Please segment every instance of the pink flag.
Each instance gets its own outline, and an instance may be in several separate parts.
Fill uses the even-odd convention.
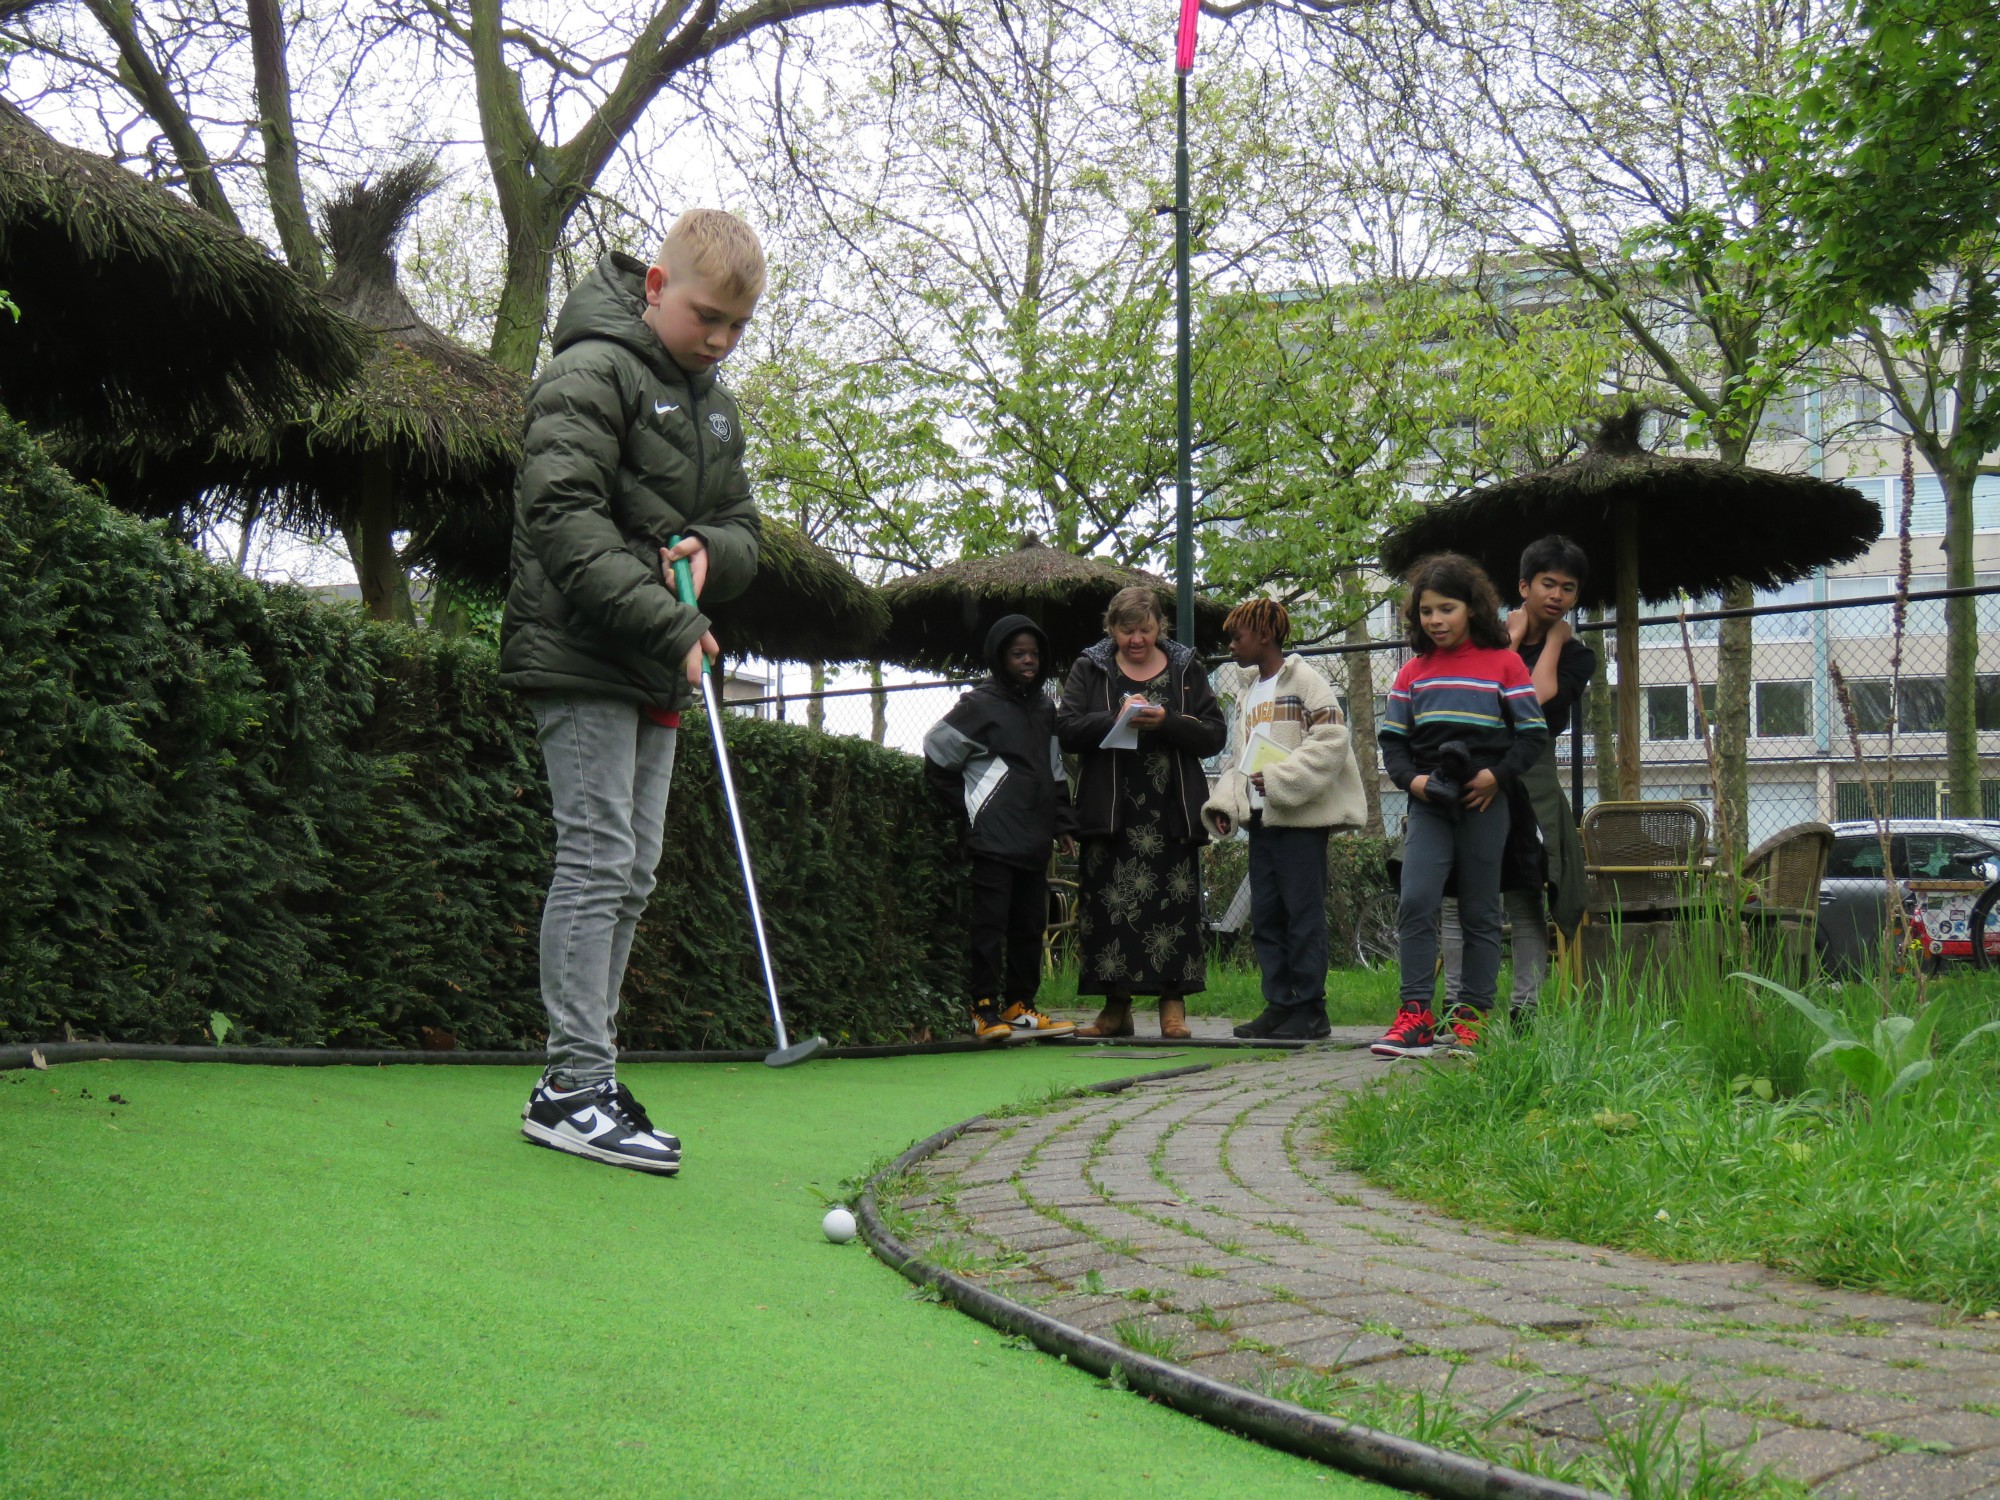
[[[1185,75],[1191,73],[1194,60],[1200,0],[1182,0],[1177,39],[1176,69],[1179,74]]]

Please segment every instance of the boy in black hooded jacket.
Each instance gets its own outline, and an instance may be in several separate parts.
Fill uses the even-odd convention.
[[[1054,1021],[1034,1008],[1047,915],[1047,865],[1051,843],[1060,840],[1066,853],[1073,849],[1073,818],[1066,775],[1055,735],[1055,706],[1043,691],[1049,652],[1045,633],[1024,615],[1008,615],[993,625],[984,647],[993,676],[968,692],[925,738],[926,776],[937,796],[966,822],[964,840],[973,865],[969,985],[973,1031],[982,1040],[1068,1036],[1075,1023]]]

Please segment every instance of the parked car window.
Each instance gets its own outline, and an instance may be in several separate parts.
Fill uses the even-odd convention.
[[[1882,854],[1879,839],[1871,835],[1842,838],[1837,839],[1829,860],[1827,875],[1834,878],[1880,877],[1882,870]]]
[[[1981,865],[1998,857],[1993,849],[1966,836],[1946,833],[1927,833],[1906,835],[1898,841],[1905,846],[1908,878],[1981,882],[1987,877]]]

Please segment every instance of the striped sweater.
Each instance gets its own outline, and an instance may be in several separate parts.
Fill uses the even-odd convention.
[[[1457,739],[1467,745],[1475,769],[1491,769],[1503,787],[1532,765],[1548,741],[1546,726],[1525,664],[1514,650],[1480,647],[1469,643],[1415,657],[1400,670],[1391,689],[1379,736],[1385,768],[1395,785],[1405,791],[1414,777],[1437,769],[1439,747]]]

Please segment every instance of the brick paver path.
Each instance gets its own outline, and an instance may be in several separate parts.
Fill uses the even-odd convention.
[[[1380,1075],[1385,1064],[1362,1051],[1329,1048],[1236,1063],[1019,1118],[980,1123],[925,1165],[917,1194],[903,1204],[919,1252],[1082,1329],[1170,1357],[1217,1378],[1271,1390],[1307,1372],[1446,1395],[1461,1408],[1489,1413],[1526,1396],[1495,1436],[1569,1454],[1597,1448],[1608,1424],[1635,1423],[1664,1403],[1683,1412],[1679,1433],[1734,1452],[1749,1473],[1767,1469],[1836,1496],[2000,1497],[2000,1323],[1957,1323],[1945,1309],[1902,1299],[1828,1289],[1753,1265],[1683,1264],[1472,1227],[1415,1206],[1334,1167],[1316,1145],[1329,1100]]]

